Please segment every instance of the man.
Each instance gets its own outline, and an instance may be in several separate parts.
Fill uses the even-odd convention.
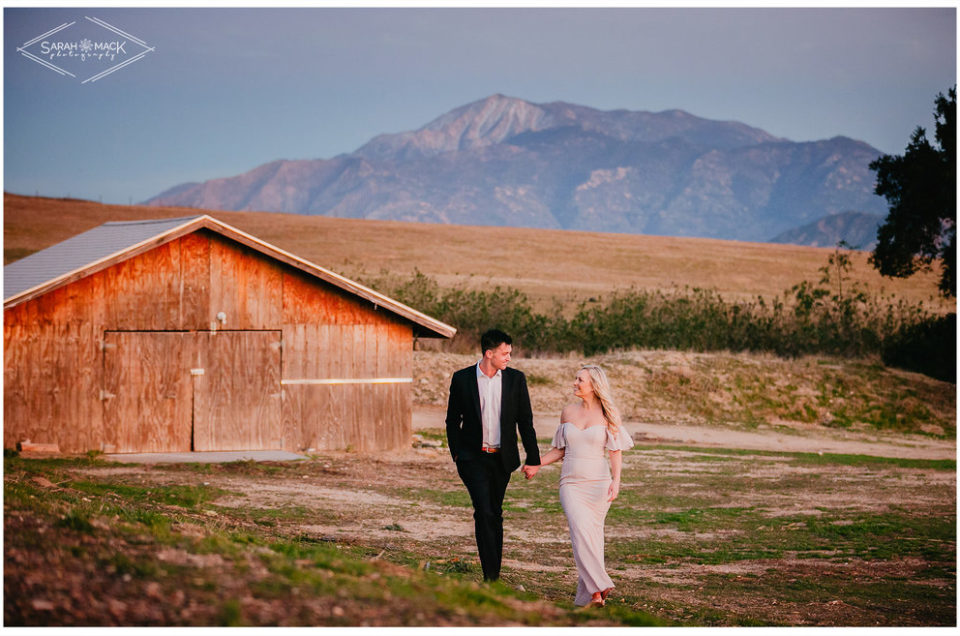
[[[502,555],[503,533],[502,504],[511,473],[520,466],[517,438],[518,429],[525,450],[527,466],[539,466],[540,460],[526,380],[523,372],[506,368],[511,359],[512,343],[510,335],[492,328],[481,336],[482,359],[476,364],[455,372],[451,381],[446,420],[448,445],[459,474],[469,492],[474,509],[475,533],[484,580],[493,581],[499,578]]]

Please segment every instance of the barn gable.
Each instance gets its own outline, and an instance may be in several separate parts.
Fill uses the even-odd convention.
[[[108,224],[5,267],[4,446],[10,447],[21,441],[55,444],[64,452],[95,450],[130,452],[280,448],[296,451],[353,448],[359,450],[394,449],[409,442],[412,414],[412,352],[414,336],[452,336],[453,328],[349,280],[296,257],[206,216],[157,222]]]
[[[358,283],[271,245],[207,215],[180,218],[107,223],[14,262],[4,267],[4,308],[8,308],[100,270],[203,228],[217,233],[272,258],[296,268],[411,321],[415,326],[415,335],[422,337],[453,337],[456,329]]]

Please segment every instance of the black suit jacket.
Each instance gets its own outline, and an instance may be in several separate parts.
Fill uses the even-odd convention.
[[[500,420],[501,452],[497,454],[507,472],[512,472],[520,466],[518,447],[518,430],[526,455],[526,464],[531,465],[540,465],[540,459],[526,379],[522,372],[508,367],[502,371],[501,386],[501,415]],[[477,458],[481,453],[482,439],[482,425],[479,392],[477,382],[477,365],[473,364],[452,374],[446,418],[447,440],[453,460]]]

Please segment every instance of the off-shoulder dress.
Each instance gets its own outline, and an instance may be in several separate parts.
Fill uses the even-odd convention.
[[[621,426],[616,434],[611,433],[606,425],[596,425],[581,429],[570,422],[563,422],[558,427],[552,442],[552,447],[564,450],[559,489],[560,500],[567,518],[574,557],[579,574],[575,605],[586,606],[595,592],[607,590],[615,586],[605,570],[604,553],[604,522],[611,503],[607,501],[609,488],[612,479],[606,455],[607,450],[626,450],[633,446],[633,439]]]

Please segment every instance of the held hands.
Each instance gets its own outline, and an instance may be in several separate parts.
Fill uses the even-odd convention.
[[[524,465],[521,469],[524,474],[526,479],[528,480],[534,477],[537,473],[540,470],[541,466],[534,466]]]
[[[619,479],[614,479],[611,484],[608,490],[608,496],[607,501],[610,502],[614,501],[617,497],[619,493],[620,485]]]

